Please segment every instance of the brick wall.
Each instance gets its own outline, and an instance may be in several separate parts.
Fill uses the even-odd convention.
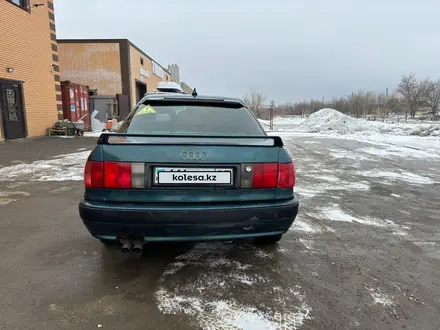
[[[47,134],[47,128],[57,121],[57,107],[62,111],[61,106],[57,99],[57,94],[60,94],[57,74],[58,66],[56,44],[56,37],[53,5],[53,1],[30,0],[30,11],[22,9],[4,0],[0,0],[0,79],[16,80],[23,81],[24,97],[28,136],[39,136]],[[31,6],[37,2],[46,4],[37,8]],[[6,67],[11,67],[15,70],[9,74]],[[4,135],[0,135],[1,140]]]
[[[163,79],[153,73],[153,63],[150,58],[147,57],[139,51],[134,47],[130,45],[130,58],[131,76],[132,82],[131,80],[132,89],[131,94],[132,105],[134,106],[136,103],[136,80],[141,81],[142,79],[144,83],[147,84],[147,92],[151,92],[156,89],[159,82],[164,81],[171,81],[171,76],[168,72],[164,71]],[[148,76],[141,77],[141,68],[148,72]],[[141,57],[143,60],[143,66],[141,63]]]
[[[76,84],[87,85],[91,89],[97,89],[98,95],[114,95],[122,93],[121,67],[120,58],[120,48],[118,42],[110,43],[85,43],[59,41],[59,56],[61,81],[68,80]]]

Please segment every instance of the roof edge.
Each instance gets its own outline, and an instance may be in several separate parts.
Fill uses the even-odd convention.
[[[136,49],[137,50],[142,54],[159,65],[164,71],[171,75],[171,72],[170,72],[164,67],[150,56],[147,54],[141,49],[132,42],[129,39],[128,41],[129,45]]]
[[[127,39],[57,39],[57,42],[60,43],[117,43],[130,41]]]
[[[123,39],[57,39],[57,43],[62,43],[60,44],[67,43],[120,43],[124,42],[129,44],[131,46],[137,50],[143,55],[152,61],[153,61],[159,65],[164,71],[170,75],[171,75],[171,72],[155,60],[132,42],[128,39],[121,38]]]

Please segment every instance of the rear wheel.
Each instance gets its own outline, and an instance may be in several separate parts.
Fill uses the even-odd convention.
[[[258,245],[271,245],[275,244],[281,240],[282,236],[281,233],[280,235],[268,236],[259,237],[255,239],[255,243]]]

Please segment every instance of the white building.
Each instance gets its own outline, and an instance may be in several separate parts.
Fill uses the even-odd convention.
[[[177,83],[180,84],[180,73],[179,66],[176,64],[171,64],[173,65],[168,65],[168,71],[170,72],[172,77],[172,81]]]

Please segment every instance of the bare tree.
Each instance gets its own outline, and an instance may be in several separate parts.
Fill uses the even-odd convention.
[[[386,116],[388,113],[387,95],[384,93],[379,93],[378,95],[377,93],[378,111],[380,118],[381,116],[382,121],[384,121]]]
[[[362,117],[375,120],[379,118],[383,120],[390,114],[396,115],[399,122],[402,117],[406,119],[410,116],[414,118],[418,110],[429,105],[435,119],[440,118],[440,79],[437,81],[432,81],[428,78],[421,80],[417,80],[414,74],[408,74],[402,76],[399,84],[395,92],[388,96],[388,87],[386,93],[382,92],[360,91],[351,93],[349,96],[337,98],[336,97],[330,98],[325,102],[321,99],[317,100],[311,99],[307,101],[288,103],[275,107],[275,115],[295,115],[308,116],[312,113],[324,108],[332,108],[344,113],[358,118]],[[250,91],[245,95],[244,100],[257,117],[264,118],[268,113],[264,104],[267,97],[251,88]]]
[[[243,99],[246,104],[254,113],[257,117],[261,117],[263,115],[264,101],[265,103],[267,97],[261,93],[260,93],[256,91],[252,88],[250,88],[249,92],[245,95]]]
[[[420,82],[418,82],[414,74],[408,75],[403,75],[399,84],[397,91],[402,94],[405,98],[409,108],[410,117],[414,118],[417,112],[423,103],[426,99],[429,90],[430,82],[428,78]]]
[[[436,80],[438,81],[433,81],[429,83],[426,99],[431,109],[434,119],[436,119],[440,114],[440,80]]]
[[[398,122],[400,122],[400,116],[404,109],[404,107],[402,103],[399,99],[398,97],[393,96],[387,101],[387,105],[386,106],[392,114],[396,115],[397,117]]]
[[[364,92],[360,91],[359,92],[350,94],[352,95],[349,98],[351,109],[349,113],[354,115],[355,117],[360,118],[364,113],[366,106],[366,96]]]
[[[367,92],[364,96],[364,111],[362,115],[364,117],[373,115],[375,121],[378,114],[379,104],[378,96],[376,93],[372,92]]]

